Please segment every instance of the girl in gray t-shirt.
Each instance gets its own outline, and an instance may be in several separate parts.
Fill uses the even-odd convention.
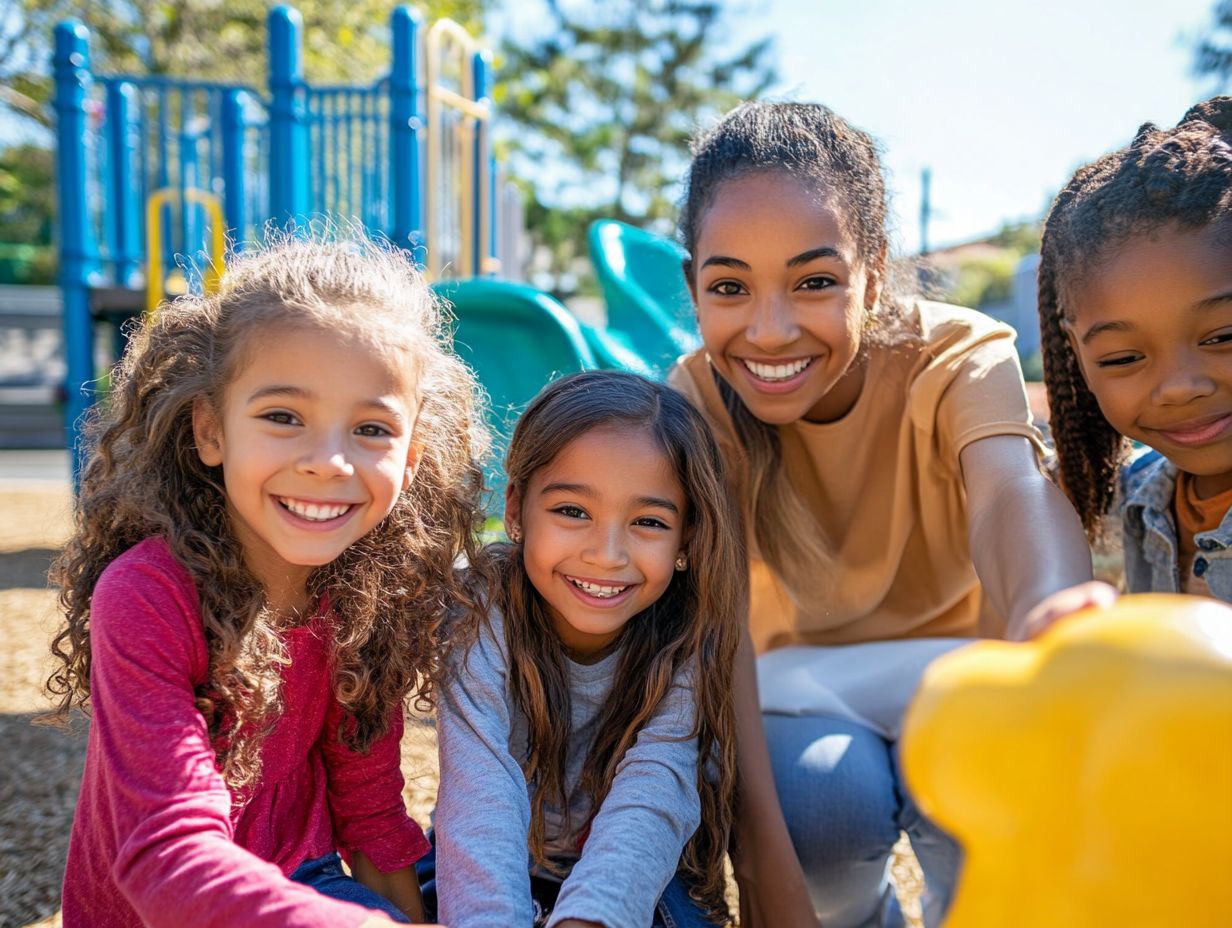
[[[438,918],[452,928],[547,926],[630,928],[728,924],[723,865],[732,813],[735,747],[731,681],[747,578],[741,536],[709,428],[686,400],[662,384],[616,372],[587,372],[557,380],[542,391],[518,422],[507,458],[506,530],[511,543],[490,546],[475,573],[490,580],[489,611],[460,619],[439,701],[440,787],[435,829]]]

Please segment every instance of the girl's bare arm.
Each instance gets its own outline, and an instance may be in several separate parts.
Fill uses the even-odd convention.
[[[351,853],[350,865],[354,878],[393,903],[416,924],[423,923],[425,916],[422,898],[414,867],[406,867],[386,873],[379,870],[374,863],[361,852],[357,850]]]

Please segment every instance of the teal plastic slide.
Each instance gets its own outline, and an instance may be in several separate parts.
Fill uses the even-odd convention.
[[[451,306],[455,319],[455,348],[462,359],[475,371],[489,399],[489,423],[494,436],[493,457],[486,474],[494,496],[489,508],[494,513],[503,507],[503,458],[518,415],[546,383],[564,374],[588,369],[615,368],[651,375],[649,367],[631,351],[602,332],[582,325],[561,303],[545,293],[523,284],[486,278],[434,282],[433,290]]]
[[[696,328],[695,313],[682,270],[683,250],[671,240],[615,220],[598,220],[590,226],[588,237],[590,255],[607,307],[606,337],[636,353],[660,376],[679,355],[694,350],[700,343]]]

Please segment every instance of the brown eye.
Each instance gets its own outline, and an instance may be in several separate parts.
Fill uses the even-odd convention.
[[[1102,359],[1096,362],[1096,365],[1101,368],[1108,368],[1123,367],[1141,360],[1143,356],[1137,355],[1127,355],[1106,359]]]
[[[826,276],[815,276],[808,278],[801,282],[800,289],[807,290],[822,290],[834,286],[837,282],[834,278]]]

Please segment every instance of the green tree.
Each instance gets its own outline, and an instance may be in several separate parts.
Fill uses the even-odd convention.
[[[90,29],[93,66],[103,72],[207,78],[264,87],[267,79],[266,18],[270,3],[263,0],[29,0],[0,0],[0,99],[13,113],[48,126],[52,125],[50,61],[54,24],[68,18],[78,19]],[[306,74],[315,82],[372,80],[387,69],[389,58],[388,22],[397,0],[293,0],[304,21]],[[476,31],[490,0],[421,0],[415,5],[430,19],[449,17]]]
[[[90,28],[92,67],[97,72],[192,77],[266,87],[268,62],[266,18],[270,3],[261,0],[0,0],[0,125],[7,129],[41,127],[25,134],[39,142],[16,144],[0,138],[0,214],[6,218],[0,237],[5,242],[40,245],[42,241],[33,229],[50,230],[54,208],[50,130],[53,126],[51,59],[55,24],[73,17]],[[399,0],[293,0],[303,19],[305,72],[313,82],[360,82],[372,80],[389,68],[389,15]],[[417,0],[417,6],[429,20],[453,18],[475,33],[491,0]],[[49,276],[50,244],[46,244],[37,259],[39,278]]]
[[[54,206],[53,173],[53,155],[48,149],[31,142],[0,149],[0,215],[5,215],[4,240],[33,245],[46,245],[51,243],[51,216]]]
[[[1042,226],[1039,220],[1030,221],[1008,222],[1003,224],[999,231],[990,238],[989,242],[1010,251],[1018,258],[1030,253],[1039,252],[1041,243]]]
[[[723,4],[714,0],[610,0],[603,4],[565,4],[557,0],[547,0],[547,18],[538,36],[529,41],[508,40],[503,46],[494,95],[502,118],[515,124],[517,133],[504,142],[514,169],[533,179],[537,193],[528,206],[528,215],[542,220],[530,225],[537,244],[550,251],[554,271],[564,271],[584,249],[585,224],[601,216],[666,230],[675,216],[675,193],[687,164],[688,139],[705,120],[744,99],[758,96],[776,80],[770,38],[731,48],[725,47]]]
[[[53,159],[51,151],[39,144],[29,142],[0,149],[0,214],[5,217],[0,252],[0,282],[50,284],[54,278],[54,259],[52,247],[52,217],[54,212]]]
[[[1194,47],[1193,65],[1195,74],[1202,78],[1213,78],[1219,89],[1226,90],[1232,82],[1232,0],[1217,0],[1213,7],[1209,24],[1198,37]]]

